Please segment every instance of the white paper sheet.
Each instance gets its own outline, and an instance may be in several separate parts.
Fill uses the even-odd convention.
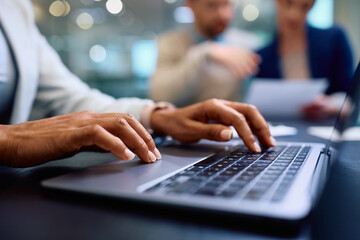
[[[312,79],[304,81],[288,80],[266,80],[256,79],[252,81],[245,99],[245,102],[255,105],[265,117],[301,117],[301,107],[305,104],[312,102],[316,96],[324,92],[327,86],[327,82],[326,79]]]
[[[336,132],[333,133],[333,127],[329,126],[318,126],[314,127],[309,127],[307,130],[308,134],[321,138],[328,140],[331,136],[332,137],[332,141],[360,141],[360,127],[352,127],[345,130],[340,136],[339,132],[334,131]]]
[[[297,133],[297,129],[294,127],[283,125],[273,125],[269,123],[268,125],[269,127],[270,132],[273,137],[288,136],[296,135]],[[233,131],[233,138],[239,138],[239,136],[235,129],[231,125],[231,127]]]

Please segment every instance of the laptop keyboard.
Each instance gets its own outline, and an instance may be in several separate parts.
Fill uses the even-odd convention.
[[[213,196],[225,198],[237,198],[249,200],[259,200],[264,198],[270,188],[276,188],[272,192],[271,196],[266,196],[268,200],[275,202],[282,200],[294,179],[294,178],[309,154],[311,147],[307,146],[278,146],[270,148],[262,153],[251,153],[244,145],[235,150],[229,151],[224,151],[211,156],[162,181],[154,186],[149,188],[144,192],[159,192],[169,194],[194,195]]]

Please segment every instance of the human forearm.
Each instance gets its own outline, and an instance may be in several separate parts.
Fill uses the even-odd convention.
[[[64,115],[46,119],[18,124],[0,127],[0,161],[1,165],[13,167],[26,167],[38,165],[52,160],[70,156],[77,153],[85,148],[95,150],[101,149],[112,153],[120,159],[127,160],[131,159],[135,156],[132,151],[143,161],[149,163],[153,162],[162,157],[156,148],[152,137],[132,115],[126,114],[107,113],[101,114],[87,111]]]
[[[172,54],[170,50],[167,52],[161,52],[160,50],[158,61],[157,68],[151,79],[151,88],[150,90],[151,98],[157,101],[168,101],[173,103],[176,105],[184,105],[188,103],[188,99],[192,99],[198,91],[201,84],[202,78],[207,62],[208,48],[208,44],[200,44],[202,45],[193,46],[184,53],[182,58],[176,61],[171,58]]]

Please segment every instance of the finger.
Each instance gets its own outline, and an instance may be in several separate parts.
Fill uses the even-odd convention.
[[[157,149],[154,141],[152,137],[149,133],[143,126],[139,121],[138,121],[131,115],[132,116],[128,119],[128,122],[130,125],[144,141],[148,147],[149,150],[155,155],[158,160],[162,158],[161,154],[158,149]]]
[[[237,111],[233,108],[226,105],[220,100],[212,100],[212,103],[210,100],[210,109],[207,110],[208,118],[212,120],[218,120],[228,125],[233,125],[236,130],[246,146],[253,152],[260,152],[261,149],[257,142],[249,125],[244,115]]]
[[[135,117],[130,114],[116,114],[113,113],[109,114],[100,114],[95,117],[101,118],[101,125],[113,134],[120,137],[125,143],[128,146],[138,155],[140,159],[146,162],[153,162],[157,159],[161,159],[161,155],[156,147],[152,137],[145,129],[136,119]],[[155,154],[155,160],[153,159]]]
[[[155,162],[157,159],[155,155],[150,151],[146,143],[130,125],[124,118],[122,118],[118,120],[113,122],[114,126],[117,126],[118,130],[117,134],[127,146],[135,152],[141,160],[148,163]]]
[[[233,134],[232,130],[228,127],[224,125],[220,124],[214,124],[204,123],[196,121],[191,121],[191,126],[187,128],[191,131],[188,133],[184,132],[188,137],[187,141],[192,142],[198,141],[201,139],[205,139],[217,141],[228,141],[232,139],[233,135]],[[196,134],[191,134],[194,133]]]
[[[276,141],[275,140],[271,135],[269,129],[265,120],[256,107],[251,105],[233,102],[223,100],[227,106],[228,106],[243,114],[249,123],[251,128],[253,132],[258,138],[261,144],[266,147],[274,146],[276,145]]]
[[[125,160],[132,160],[135,156],[126,146],[121,140],[110,133],[103,128],[99,125],[91,125],[93,126],[88,126],[76,129],[77,130],[72,130],[72,140],[71,142],[75,143],[78,147],[78,149],[85,146],[91,146],[95,145],[113,154],[120,159]]]

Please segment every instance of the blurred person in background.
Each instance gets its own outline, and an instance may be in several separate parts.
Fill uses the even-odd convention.
[[[262,49],[258,52],[262,59],[257,76],[259,78],[265,78],[304,81],[315,78],[327,78],[329,84],[324,94],[320,95],[311,103],[303,107],[302,110],[305,116],[311,119],[322,119],[334,114],[338,111],[342,103],[344,94],[337,94],[348,90],[353,72],[353,58],[349,42],[344,32],[339,26],[335,26],[328,29],[317,29],[307,24],[307,15],[315,3],[315,0],[274,0],[277,12],[277,31],[271,44]]]
[[[37,29],[30,0],[0,0],[0,161],[0,165],[15,167],[26,167],[38,165],[52,160],[71,156],[85,150],[110,152],[120,159],[129,160],[137,155],[143,162],[151,163],[161,159],[161,154],[157,149],[149,131],[164,135],[169,135],[180,142],[195,142],[203,138],[220,141],[226,141],[232,139],[232,130],[228,127],[233,125],[250,150],[260,153],[261,149],[254,135],[258,137],[260,143],[266,147],[275,146],[275,141],[271,136],[265,120],[255,108],[246,104],[214,99],[178,109],[166,102],[155,103],[150,100],[135,98],[123,98],[117,99],[90,88],[66,68],[55,51],[50,46]],[[27,121],[34,105],[40,107],[47,115],[54,117],[33,121]]]
[[[233,29],[227,29],[230,22],[233,16],[232,0],[185,0],[185,6],[189,7],[192,11],[194,16],[194,23],[191,27],[184,29],[180,29],[168,32],[159,37],[158,44],[158,53],[157,68],[151,79],[151,84],[150,95],[153,100],[166,101],[170,101],[176,105],[181,106],[205,100],[213,97],[236,101],[240,100],[241,84],[242,80],[247,76],[253,74],[257,69],[260,58],[250,50],[255,50],[260,44],[260,40],[254,35],[245,31]]]

